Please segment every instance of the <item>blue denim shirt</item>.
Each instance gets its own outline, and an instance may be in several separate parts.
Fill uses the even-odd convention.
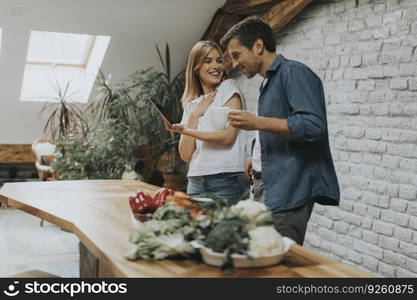
[[[339,187],[333,163],[329,146],[324,92],[321,80],[312,70],[302,63],[286,59],[282,55],[278,55],[266,73],[267,82],[261,91],[258,106],[258,116],[287,119],[289,129],[294,139],[287,139],[274,134],[262,131],[259,132],[261,149],[262,175],[264,187],[265,204],[275,213],[293,209],[301,206],[311,199],[321,204],[328,205],[338,205],[340,196]]]

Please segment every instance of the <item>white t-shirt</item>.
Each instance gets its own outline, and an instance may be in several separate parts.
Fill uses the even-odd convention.
[[[204,142],[196,139],[196,148],[192,156],[189,167],[188,177],[210,175],[228,172],[243,172],[244,169],[246,134],[244,130],[238,130],[236,139],[234,144],[230,146],[225,146],[215,143]],[[245,102],[237,86],[236,81],[232,79],[224,80],[218,87],[215,98],[205,114],[200,117],[198,121],[197,130],[206,131],[215,131],[210,120],[208,110],[212,107],[218,107],[222,106],[235,94],[239,94],[242,102],[242,109],[246,108]],[[204,98],[201,96],[188,103],[185,107],[181,124],[186,125],[191,111]]]
[[[259,131],[256,131],[255,142],[252,154],[252,167],[254,171],[260,172],[262,171],[261,158],[261,153],[259,135]]]

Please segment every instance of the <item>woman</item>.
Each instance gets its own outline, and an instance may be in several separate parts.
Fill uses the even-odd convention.
[[[179,151],[182,159],[189,163],[187,194],[214,193],[227,199],[230,205],[236,203],[247,190],[248,186],[243,173],[244,168],[245,140],[244,132],[229,126],[222,130],[215,130],[210,122],[209,113],[205,113],[211,108],[223,106],[233,109],[244,109],[244,102],[234,80],[225,78],[224,68],[221,47],[214,42],[208,41],[200,41],[192,49],[189,56],[186,72],[186,80],[185,89],[182,99],[184,110],[183,118],[180,124],[175,124],[171,127],[166,126],[167,130],[180,133]]]

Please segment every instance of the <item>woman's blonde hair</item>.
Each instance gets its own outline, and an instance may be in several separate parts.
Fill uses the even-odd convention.
[[[193,47],[190,52],[186,69],[186,76],[185,87],[183,95],[181,100],[184,108],[188,102],[198,97],[204,93],[200,80],[197,74],[199,70],[203,64],[205,59],[208,55],[211,50],[216,49],[222,56],[222,51],[220,46],[216,42],[212,41],[198,41]],[[222,80],[226,79],[226,74],[224,71]]]

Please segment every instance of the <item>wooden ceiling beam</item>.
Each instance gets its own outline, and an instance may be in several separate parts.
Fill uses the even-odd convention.
[[[285,0],[270,8],[268,12],[264,14],[261,18],[272,27],[273,31],[277,32],[287,24],[305,8],[309,4],[314,0]]]
[[[228,0],[222,8],[222,11],[226,13],[232,13],[244,15],[250,15],[258,13],[267,10],[282,0]]]

